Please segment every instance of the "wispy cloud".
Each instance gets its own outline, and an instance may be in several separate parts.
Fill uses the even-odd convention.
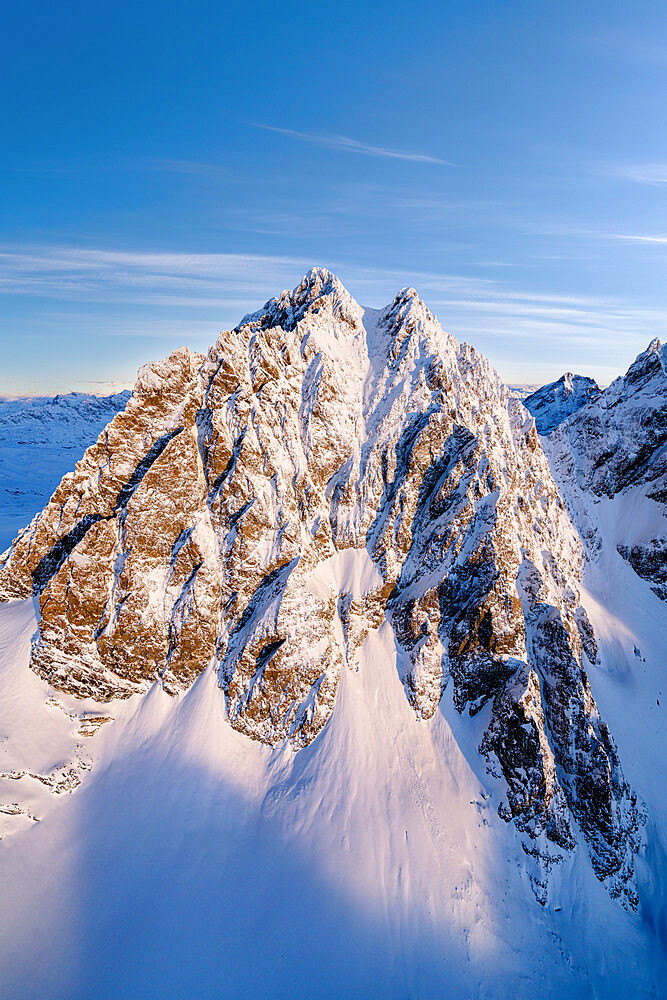
[[[621,164],[612,165],[602,169],[602,174],[620,179],[647,185],[667,185],[667,162],[649,162],[647,163]]]
[[[35,326],[58,335],[84,329],[103,336],[159,338],[205,349],[222,328],[231,329],[242,316],[285,288],[294,286],[313,261],[288,256],[139,252],[55,246],[0,247],[0,293],[35,297],[44,304],[31,308],[30,330]],[[384,306],[402,286],[413,285],[443,323],[459,340],[467,339],[486,353],[507,379],[530,380],[527,363],[538,381],[553,356],[554,378],[566,355],[570,366],[580,357],[590,358],[585,371],[601,377],[599,344],[604,343],[610,378],[624,369],[654,336],[664,334],[665,311],[638,306],[621,298],[558,294],[517,286],[515,281],[471,275],[369,267],[347,260],[326,262],[341,278],[358,301],[371,306]],[[616,236],[620,239],[667,243],[667,237]],[[529,362],[526,351],[537,360]]]
[[[246,123],[256,128],[290,137],[301,141],[337,150],[369,156],[451,167],[458,166],[455,163],[419,152],[395,149],[377,146],[342,135],[330,135],[306,132],[250,121]]]
[[[2,165],[2,170],[23,173],[54,175],[100,175],[116,174],[121,171],[134,172],[152,172],[199,176],[214,179],[236,179],[239,174],[228,167],[215,163],[165,158],[121,158],[113,161],[73,160],[35,159],[28,164],[22,162],[13,164],[5,160]]]
[[[313,261],[285,256],[229,254],[141,252],[41,245],[37,246],[6,246],[0,246],[0,295],[36,300],[29,306],[34,325],[54,327],[51,318],[57,308],[53,303],[61,303],[81,318],[71,328],[86,322],[91,330],[110,336],[155,336],[207,345],[220,329],[233,327],[243,315],[286,287],[293,287]],[[92,312],[86,320],[85,310],[95,310],[98,319],[93,323]]]
[[[446,227],[449,246],[455,240],[469,244],[472,229],[497,225],[520,228],[515,216],[518,207],[510,201],[444,197],[440,194],[416,193],[414,187],[342,182],[336,183],[318,192],[315,199],[266,199],[255,205],[231,205],[228,211],[229,226],[244,232],[280,235],[283,242],[286,233],[306,235],[316,232],[320,238],[326,234],[339,241],[343,228],[347,239],[359,237],[368,239],[370,232],[382,243],[386,240],[385,234],[395,233],[397,226],[409,230],[412,239],[423,234],[432,243],[437,224]]]
[[[169,173],[207,177],[213,179],[228,178],[233,176],[232,171],[223,165],[205,162],[173,159],[152,159],[144,161],[138,161],[132,166],[157,172]]]
[[[667,245],[667,236],[663,235],[615,234],[611,234],[609,238],[625,242],[651,244],[663,245]]]
[[[287,276],[302,274],[309,264],[306,260],[292,257],[238,254],[139,252],[70,247],[5,247],[0,247],[0,288],[5,292],[46,292],[76,288],[84,292],[94,293],[103,287],[138,289],[145,287],[182,291],[189,288],[200,293],[213,289],[223,293],[233,288],[236,294],[256,293],[259,281],[273,287]]]

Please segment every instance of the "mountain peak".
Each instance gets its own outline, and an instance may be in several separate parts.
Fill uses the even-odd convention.
[[[360,327],[364,311],[353,298],[336,276],[326,268],[321,266],[313,266],[306,273],[298,285],[291,290],[284,290],[279,296],[268,300],[261,309],[244,316],[236,330],[249,325],[265,329],[278,326],[286,330],[293,330],[308,312],[329,311],[334,319],[343,321],[353,327]]]
[[[667,351],[659,338],[654,338],[646,350],[640,353],[629,368],[624,378],[624,382],[634,383],[643,382],[660,372],[667,373]]]
[[[664,492],[667,463],[663,455],[667,434],[667,346],[656,338],[639,354],[623,376],[619,376],[602,392],[591,396],[556,429],[550,444],[559,454],[568,449],[577,456],[576,467],[579,487],[599,495],[614,496],[626,488],[652,484],[653,493],[660,498]],[[549,387],[545,387],[524,402],[538,421],[534,400]]]
[[[414,287],[404,287],[395,296],[382,312],[385,322],[389,324],[390,328],[403,336],[430,323],[437,325],[437,321],[417,292]],[[439,334],[443,336],[443,331],[438,328]]]
[[[201,364],[184,349],[142,371],[133,397],[59,486],[42,513],[20,534],[0,564],[0,601],[31,597],[39,602],[39,624],[31,645],[31,667],[56,690],[105,702],[146,692],[156,679],[169,694],[185,690],[211,666],[225,697],[220,706],[231,728],[271,747],[309,745],[332,719],[339,686],[344,700],[350,677],[380,658],[400,692],[400,707],[429,725],[448,687],[452,710],[472,717],[489,705],[480,752],[503,783],[497,814],[515,825],[535,866],[535,894],[543,905],[548,898],[549,869],[575,848],[578,824],[597,877],[631,906],[636,905],[632,859],[636,846],[637,812],[589,688],[583,658],[596,662],[595,636],[578,595],[583,550],[564,509],[533,425],[482,356],[448,336],[413,288],[404,288],[366,330],[362,310],[331,271],[313,267],[293,290],[282,293],[221,338]]]
[[[567,371],[557,380],[540,388],[524,399],[524,405],[534,417],[539,434],[549,434],[561,423],[582,407],[599,396],[600,390],[596,382],[591,378]]]

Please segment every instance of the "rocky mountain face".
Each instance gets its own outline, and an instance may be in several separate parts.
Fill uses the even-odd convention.
[[[618,378],[597,398],[582,408],[555,430],[547,447],[560,482],[571,484],[572,506],[593,554],[602,544],[600,532],[591,513],[591,500],[597,505],[617,498],[624,515],[619,521],[613,543],[639,576],[648,581],[656,595],[667,601],[667,422],[667,346],[656,339],[637,357],[624,376]]]
[[[385,621],[393,628],[397,669],[417,717],[431,719],[448,684],[459,713],[485,719],[480,751],[504,790],[499,812],[521,831],[536,895],[544,903],[550,871],[579,842],[586,845],[595,874],[625,906],[636,906],[632,858],[639,845],[640,810],[623,774],[614,741],[596,706],[585,667],[597,657],[596,638],[579,597],[582,545],[553,479],[532,418],[480,354],[446,334],[413,289],[402,290],[384,311],[363,310],[328,270],[312,269],[292,292],[285,292],[220,337],[204,358],[182,349],[141,371],[131,399],[57,488],[48,504],[0,559],[0,600],[37,596],[40,618],[30,665],[55,688],[104,701],[144,691],[157,679],[172,694],[186,688],[210,663],[215,667],[232,727],[272,747],[287,741],[297,750],[314,740],[332,713],[342,670],[355,670],[365,637]]]
[[[590,378],[568,372],[556,381],[541,387],[531,394],[526,396],[523,401],[525,406],[535,419],[536,427],[540,434],[549,434],[560,424],[583,406],[596,399],[600,393],[600,389],[596,382]]]

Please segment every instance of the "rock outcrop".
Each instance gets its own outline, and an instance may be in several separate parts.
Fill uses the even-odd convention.
[[[421,718],[432,718],[449,683],[457,711],[474,715],[488,704],[490,721],[480,748],[507,791],[501,813],[516,823],[546,871],[583,837],[597,875],[630,906],[635,902],[631,861],[637,846],[638,810],[591,692],[584,663],[596,660],[595,636],[578,597],[582,547],[552,478],[532,417],[480,354],[445,333],[413,289],[402,290],[384,311],[363,310],[328,270],[312,269],[293,292],[285,292],[218,339],[205,358],[180,349],[163,362],[142,369],[132,398],[0,561],[0,599],[38,596],[41,622],[32,649],[32,667],[55,687],[104,700],[145,690],[157,679],[172,693],[186,687],[210,663],[217,671],[232,726],[272,746],[288,739],[297,750],[317,736],[332,712],[341,670],[355,667],[357,652],[369,631],[387,620],[394,630],[398,670],[410,703]]]

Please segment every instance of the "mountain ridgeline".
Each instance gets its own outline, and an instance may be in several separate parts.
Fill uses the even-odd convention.
[[[549,468],[533,419],[480,353],[446,333],[413,289],[405,289],[381,312],[360,307],[330,272],[313,268],[293,291],[285,292],[221,336],[205,357],[182,349],[140,371],[132,397],[58,487],[49,502],[0,559],[0,601],[37,596],[40,622],[32,643],[31,667],[58,690],[103,701],[145,691],[157,680],[170,694],[185,690],[206,668],[214,669],[232,727],[271,747],[289,742],[296,751],[314,741],[332,714],[342,671],[358,669],[360,651],[369,633],[387,622],[393,631],[396,665],[409,704],[423,721],[435,715],[446,688],[469,727],[485,720],[478,752],[503,790],[498,812],[520,832],[538,901],[546,902],[550,872],[579,843],[585,845],[595,874],[625,907],[637,907],[633,859],[641,839],[642,808],[625,779],[612,734],[598,711],[586,669],[598,656],[596,638],[579,594],[584,549]]]

